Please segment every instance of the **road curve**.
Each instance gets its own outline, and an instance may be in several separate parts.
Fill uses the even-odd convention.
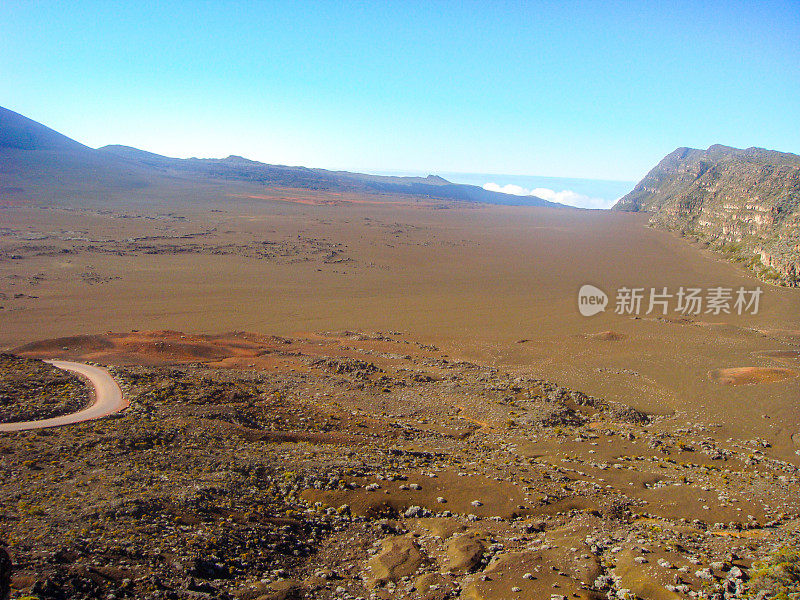
[[[76,412],[56,417],[41,420],[9,423],[0,423],[0,432],[8,432],[60,426],[101,418],[117,412],[130,405],[123,397],[122,391],[117,383],[106,369],[76,362],[57,360],[46,360],[51,364],[58,368],[75,373],[89,380],[94,389],[94,401],[88,406]]]

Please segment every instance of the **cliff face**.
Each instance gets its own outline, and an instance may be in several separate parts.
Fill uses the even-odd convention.
[[[791,286],[800,286],[800,156],[757,148],[739,149],[716,145],[704,150],[680,148],[668,155],[627,195],[614,206],[615,210],[649,212],[654,225],[698,237],[737,260],[745,263],[763,278]]]

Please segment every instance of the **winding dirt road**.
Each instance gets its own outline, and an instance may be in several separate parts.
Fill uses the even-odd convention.
[[[48,360],[47,362],[57,367],[77,374],[89,380],[94,389],[94,401],[88,406],[76,412],[56,417],[34,421],[30,421],[0,424],[0,432],[9,432],[60,426],[101,418],[117,412],[127,407],[129,403],[124,399],[120,387],[106,369],[76,362],[57,360]]]

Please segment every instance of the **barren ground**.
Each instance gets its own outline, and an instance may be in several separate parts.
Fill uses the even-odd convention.
[[[40,598],[75,597],[280,597],[283,592],[317,598],[366,597],[549,598],[551,594],[592,598],[626,587],[643,598],[673,598],[735,584],[730,571],[785,543],[796,543],[800,420],[800,292],[766,287],[758,315],[678,317],[580,316],[576,305],[577,288],[589,282],[611,293],[624,285],[662,288],[760,285],[744,271],[669,234],[648,229],[637,215],[499,207],[471,207],[285,190],[258,199],[245,189],[238,197],[93,208],[9,204],[0,208],[0,346],[26,357],[89,360],[115,367],[133,405],[119,418],[81,426],[0,436],[2,531],[17,565],[15,584],[22,595],[34,587]]]

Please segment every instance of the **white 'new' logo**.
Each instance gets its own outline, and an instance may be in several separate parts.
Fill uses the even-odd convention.
[[[578,308],[580,313],[584,316],[589,317],[603,311],[608,303],[608,297],[604,291],[592,285],[586,284],[580,288],[578,295]]]

